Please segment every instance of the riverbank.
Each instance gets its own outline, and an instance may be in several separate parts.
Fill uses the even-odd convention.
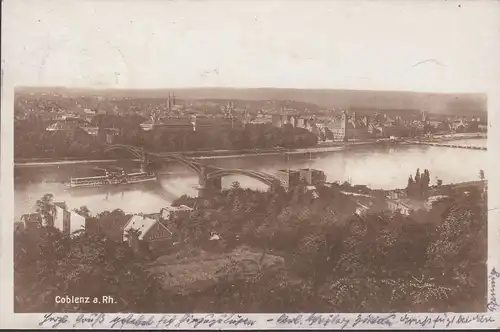
[[[393,143],[387,138],[345,142],[322,142],[314,147],[293,149],[279,148],[267,149],[223,150],[195,151],[161,152],[154,152],[158,155],[179,154],[194,159],[202,160],[207,159],[237,158],[267,156],[310,154],[333,152],[348,150],[352,148],[370,146],[381,146]],[[26,167],[53,166],[69,164],[88,164],[118,162],[119,159],[100,158],[96,157],[91,159],[75,158],[37,158],[15,159],[14,163],[14,167]],[[431,138],[420,138],[420,141],[427,142],[435,142],[450,141],[462,139],[474,139],[487,138],[486,133],[462,133],[458,134],[436,135]],[[418,141],[408,141],[396,143],[405,145],[418,144]],[[132,161],[139,161],[137,158]]]
[[[454,140],[476,139],[487,139],[487,134],[485,133],[461,133],[457,134],[450,134],[438,135],[434,135],[431,137],[425,137],[415,138],[411,139],[414,141],[433,142],[456,141]]]
[[[365,141],[338,143],[333,143],[327,146],[322,145],[310,148],[296,149],[287,149],[283,148],[267,149],[241,150],[222,150],[200,151],[171,152],[159,153],[153,153],[158,155],[179,154],[194,159],[207,159],[228,158],[245,157],[266,156],[287,155],[330,152],[341,151],[354,147],[370,145],[379,145],[387,143],[387,140],[380,140],[376,141]],[[54,159],[44,158],[31,159],[18,159],[14,161],[14,167],[21,167],[52,166],[68,164],[79,164],[102,163],[116,162],[120,159],[100,159],[96,158],[92,159],[70,158]],[[139,161],[139,159],[132,159],[135,161]]]

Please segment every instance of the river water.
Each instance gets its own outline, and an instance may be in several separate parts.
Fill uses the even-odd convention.
[[[259,170],[272,174],[281,169],[314,168],[326,172],[328,182],[341,181],[350,181],[352,185],[363,184],[373,188],[391,189],[405,187],[410,174],[414,174],[417,168],[430,170],[432,185],[440,178],[444,184],[476,180],[479,180],[479,170],[486,168],[487,151],[427,146],[398,145],[400,146],[371,146],[359,147],[349,150],[323,153],[310,156],[306,154],[292,155],[229,157],[206,159],[199,161],[220,167]],[[65,201],[71,209],[85,205],[94,213],[120,208],[128,213],[153,213],[170,204],[172,200],[184,194],[192,196],[197,195],[196,187],[198,180],[196,174],[170,175],[162,176],[159,182],[161,189],[155,184],[131,188],[125,191],[111,192],[107,189],[94,189],[85,191],[67,192],[63,183],[71,177],[86,176],[95,173],[95,168],[104,164],[67,164],[63,165],[20,167],[15,169],[15,212],[16,220],[21,214],[34,211],[35,201],[46,193],[52,193],[57,201]],[[232,176],[223,178],[223,187],[229,187],[233,181],[238,181],[244,187],[265,190],[266,186],[258,181],[244,176]],[[468,139],[452,142],[467,145],[477,145],[486,146],[486,139]],[[120,166],[130,170],[137,166],[131,161],[120,162]],[[165,171],[175,173],[186,170],[169,166]],[[164,195],[159,195],[160,190]]]

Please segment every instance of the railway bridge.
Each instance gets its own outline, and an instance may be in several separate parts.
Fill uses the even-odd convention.
[[[227,169],[201,163],[177,153],[158,153],[146,151],[144,148],[128,145],[116,144],[114,145],[108,145],[105,150],[107,152],[119,150],[128,152],[130,156],[141,161],[141,172],[148,172],[164,164],[175,163],[179,164],[195,172],[198,176],[198,191],[199,197],[205,197],[214,193],[222,191],[222,179],[224,176],[237,175],[244,175],[255,179],[270,186],[274,184],[281,184],[280,180],[274,176],[260,171],[240,169]]]

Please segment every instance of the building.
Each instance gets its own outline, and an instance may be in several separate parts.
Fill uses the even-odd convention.
[[[52,132],[57,131],[71,131],[77,129],[75,128],[84,127],[89,127],[89,122],[88,122],[84,119],[77,117],[65,115],[63,115],[58,119],[61,119],[46,127],[46,131]]]
[[[487,124],[483,124],[479,123],[478,126],[479,131],[486,132],[488,128]]]
[[[203,116],[197,116],[192,118],[194,125],[194,130],[198,131],[211,130],[229,130],[235,128],[242,128],[243,122],[232,117],[223,117],[225,118],[217,117],[212,117],[214,118]]]
[[[435,195],[437,196],[433,196],[429,197],[425,203],[426,209],[428,210],[432,209],[433,205],[447,199],[449,197],[445,195]]]
[[[153,115],[150,120],[140,124],[141,129],[145,131],[156,129],[179,132],[188,132],[210,130],[228,130],[234,128],[241,127],[244,123],[238,120],[233,117],[229,118],[215,117],[211,117],[191,115],[192,116],[186,116],[166,117],[158,119]]]
[[[179,206],[169,206],[161,209],[160,213],[160,217],[162,221],[172,221],[179,218],[189,217],[189,216],[193,210],[193,209],[187,206],[183,205]]]
[[[299,171],[291,170],[280,170],[276,173],[276,177],[279,179],[282,186],[284,188],[287,190],[300,184],[301,178],[300,172]]]
[[[96,111],[91,109],[85,108],[83,111],[85,119],[89,123],[93,121],[93,120],[96,115]]]
[[[332,119],[325,124],[325,126],[331,134],[334,141],[346,141],[349,139],[357,139],[366,138],[372,136],[369,130],[369,121],[367,117],[358,118],[354,111],[349,117],[346,111],[342,111],[340,116]]]
[[[400,198],[402,199],[397,199],[393,200],[391,199],[387,201],[387,205],[390,211],[397,212],[407,216],[411,214],[412,212],[422,210],[427,210],[427,206],[426,206],[425,202],[417,201],[405,198]]]
[[[139,240],[143,240],[148,232],[157,222],[156,218],[152,218],[142,215],[132,215],[128,221],[125,224],[122,229],[123,241],[127,241],[128,237],[127,235],[129,231],[134,230],[141,232],[138,236]]]
[[[332,135],[332,139],[335,141],[347,141],[348,137],[346,133],[347,128],[348,126],[348,122],[347,115],[345,111],[342,111],[340,117],[331,120],[326,124],[326,128],[330,131]]]
[[[71,235],[76,231],[84,229],[86,224],[86,218],[80,215],[74,211],[69,211],[67,206],[65,202],[54,202],[53,223],[54,227],[61,231],[65,235]]]
[[[113,144],[117,136],[118,137],[120,134],[120,130],[117,128],[104,128],[103,130],[107,144]]]
[[[448,124],[446,122],[439,120],[429,120],[428,122],[430,126],[436,130],[437,131],[447,131],[450,129]]]
[[[166,117],[159,119],[155,116],[151,116],[151,119],[147,121],[140,124],[141,130],[148,131],[154,129],[158,129],[178,132],[183,131],[195,131],[195,119],[186,116],[182,117]]]
[[[302,116],[295,110],[283,110],[281,113],[270,116],[270,121],[274,127],[280,128],[288,124],[294,127],[299,128],[309,129],[315,126],[311,122],[312,120],[310,116]]]
[[[53,150],[56,146],[68,144],[69,145],[76,142],[82,146],[88,146],[94,142],[97,139],[98,135],[97,136],[98,130],[93,132],[97,135],[91,134],[86,130],[85,130],[83,126],[71,124],[64,128],[60,127],[57,129],[52,130],[48,130],[47,140],[48,138]],[[89,131],[92,132],[92,129]]]
[[[464,118],[460,118],[453,121],[450,126],[451,129],[456,132],[464,132],[466,131],[468,127],[468,123],[466,119]]]
[[[319,194],[318,194],[316,186],[312,185],[309,185],[305,187],[305,193],[310,193],[312,198],[315,199],[319,198]]]
[[[362,204],[358,202],[357,204],[358,206],[356,207],[355,214],[359,216],[360,217],[364,218],[367,214],[370,208],[369,207]]]
[[[96,137],[98,135],[99,131],[99,127],[87,126],[81,126],[82,129],[90,135]]]
[[[260,114],[255,117],[256,118],[251,119],[248,123],[253,124],[271,124],[273,123],[273,119],[271,115],[262,115]]]
[[[122,229],[123,241],[128,241],[133,248],[135,244],[134,240],[143,241],[148,244],[149,248],[151,249],[159,246],[166,241],[171,242],[173,233],[166,225],[159,220],[161,218],[153,218],[142,215],[132,215],[128,221]],[[129,237],[129,233],[133,230],[139,231],[137,238]]]
[[[53,203],[54,209],[52,214],[53,220],[53,226],[58,229],[65,233],[69,231],[69,212],[65,203],[66,202],[55,202]]]
[[[324,172],[319,170],[313,169],[301,169],[299,170],[280,170],[276,173],[276,177],[280,180],[281,185],[287,190],[298,185],[302,182],[305,182],[306,185],[314,187],[326,181],[326,176]]]
[[[305,181],[308,185],[312,185],[315,186],[326,181],[326,176],[324,172],[319,170],[313,169],[300,169],[299,172],[300,176],[300,180],[301,180]]]
[[[32,213],[28,214],[24,214],[20,217],[20,221],[15,223],[15,230],[27,230],[29,231],[37,229],[41,227],[42,225],[42,218],[40,214],[38,213]]]
[[[388,191],[386,197],[390,200],[396,200],[401,198],[405,198],[406,196],[407,195],[405,190],[401,189],[394,189],[396,190],[392,190]]]

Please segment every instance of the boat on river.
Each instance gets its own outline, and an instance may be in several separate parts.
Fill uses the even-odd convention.
[[[110,186],[124,185],[135,184],[139,184],[153,182],[157,182],[157,177],[155,173],[145,172],[138,172],[128,173],[123,170],[116,172],[112,172],[105,169],[105,174],[100,176],[80,177],[72,177],[68,183],[65,184],[68,189],[83,188],[92,188]]]

